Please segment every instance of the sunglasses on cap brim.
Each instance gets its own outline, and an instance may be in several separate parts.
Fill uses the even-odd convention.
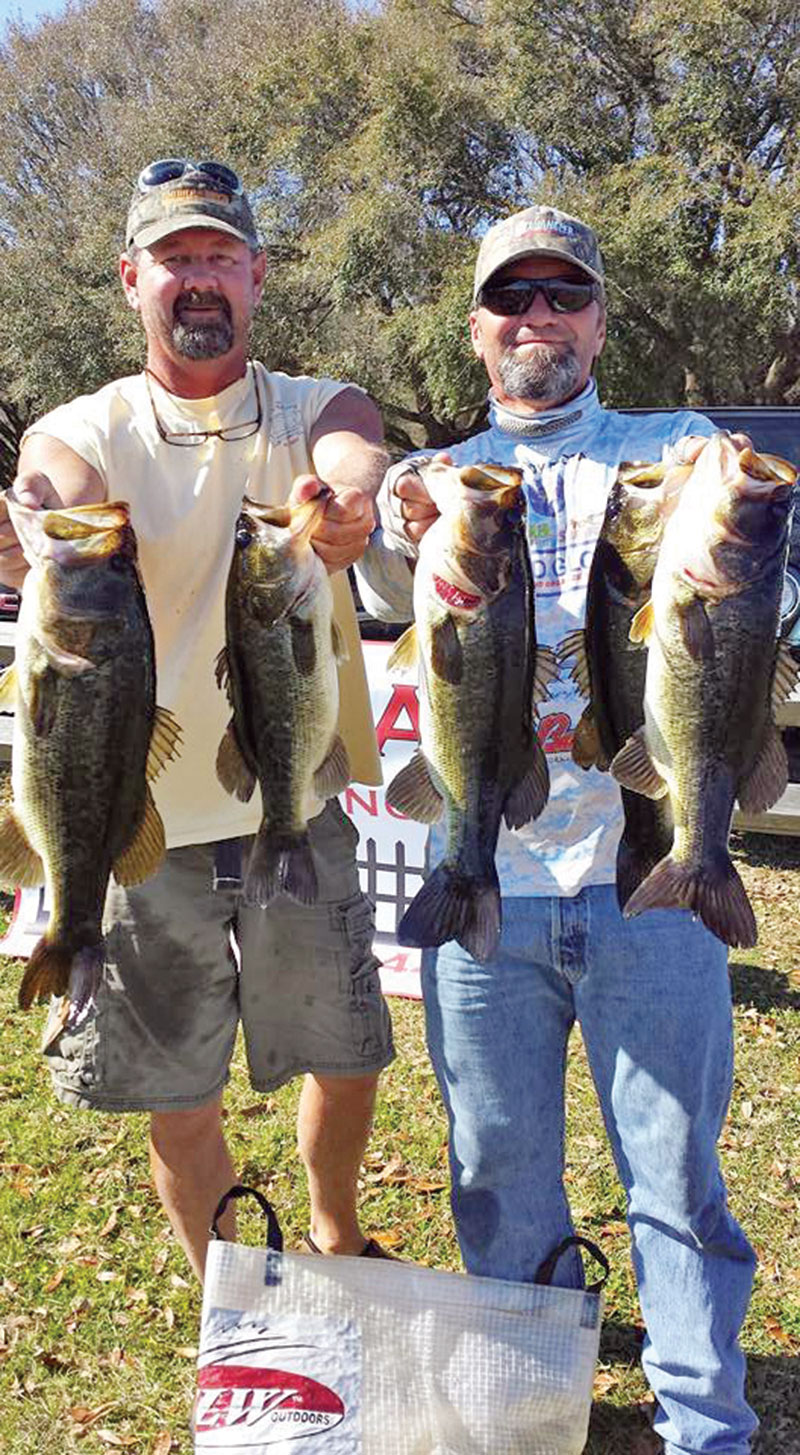
[[[177,180],[189,174],[199,174],[230,195],[242,195],[244,190],[241,181],[235,171],[225,164],[210,160],[195,161],[183,158],[164,158],[151,162],[140,172],[137,182],[138,190],[145,192]]]
[[[498,316],[515,316],[523,314],[531,307],[537,294],[541,292],[550,308],[557,313],[575,313],[584,309],[599,296],[597,285],[590,281],[580,282],[558,278],[511,278],[499,281],[490,280],[478,291],[477,304]]]

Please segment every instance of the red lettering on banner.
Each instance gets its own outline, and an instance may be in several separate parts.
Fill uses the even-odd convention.
[[[390,740],[419,742],[419,706],[416,687],[412,684],[399,683],[394,685],[389,702],[376,726],[376,733],[379,749],[382,753],[386,742]],[[406,714],[408,726],[400,726],[400,720]]]
[[[554,713],[543,718],[538,729],[538,738],[545,752],[550,754],[561,753],[569,753],[572,747],[573,735],[570,717],[564,713]]]
[[[345,808],[347,813],[351,814],[355,804],[371,816],[377,816],[378,812],[377,792],[373,789],[368,790],[368,798],[364,798],[350,786],[345,791]]]

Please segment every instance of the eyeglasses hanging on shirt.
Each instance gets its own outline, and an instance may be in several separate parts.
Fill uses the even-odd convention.
[[[216,429],[206,429],[174,431],[167,429],[158,413],[151,384],[149,371],[145,369],[145,381],[157,431],[161,439],[168,444],[181,447],[190,447],[199,445],[210,439],[219,439],[224,442],[235,442],[242,441],[258,433],[263,421],[263,409],[258,381],[253,365],[249,363],[248,368],[254,387],[257,413],[254,419]]]

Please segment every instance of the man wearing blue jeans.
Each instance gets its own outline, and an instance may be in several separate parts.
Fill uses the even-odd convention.
[[[732,1084],[732,1016],[725,947],[685,911],[659,911],[625,922],[616,901],[615,862],[622,821],[619,789],[609,774],[577,768],[570,753],[572,733],[586,703],[566,674],[551,690],[540,732],[550,768],[550,801],[539,819],[519,831],[501,830],[497,859],[503,895],[503,935],[495,960],[480,965],[454,941],[423,955],[423,984],[429,1048],[449,1117],[453,1210],[465,1265],[471,1273],[529,1281],[543,1257],[573,1229],[564,1186],[564,1088],[567,1041],[577,1019],[624,1191],[645,1330],[643,1363],[657,1401],[654,1446],[673,1455],[746,1455],[758,1422],[744,1398],[745,1361],[737,1341],[751,1291],[755,1259],[749,1243],[728,1210],[716,1149]],[[470,336],[491,380],[489,429],[448,452],[454,463],[498,462],[523,471],[538,640],[553,647],[584,622],[588,574],[611,486],[622,461],[694,456],[714,426],[696,413],[626,417],[600,407],[591,370],[605,340],[604,268],[594,232],[578,220],[538,205],[496,224],[483,239],[477,262]],[[375,615],[409,618],[413,559],[436,510],[420,477],[402,465],[390,469],[379,496],[382,527],[361,563],[362,596]],[[578,1286],[583,1274],[577,1257],[558,1268],[561,1281]],[[432,832],[431,858],[441,857],[442,825]]]

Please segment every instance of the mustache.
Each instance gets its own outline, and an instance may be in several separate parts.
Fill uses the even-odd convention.
[[[205,307],[215,306],[219,307],[227,321],[231,322],[231,310],[228,300],[222,295],[214,290],[188,290],[175,301],[173,312],[176,321],[182,322],[185,312],[188,308],[200,306]]]

